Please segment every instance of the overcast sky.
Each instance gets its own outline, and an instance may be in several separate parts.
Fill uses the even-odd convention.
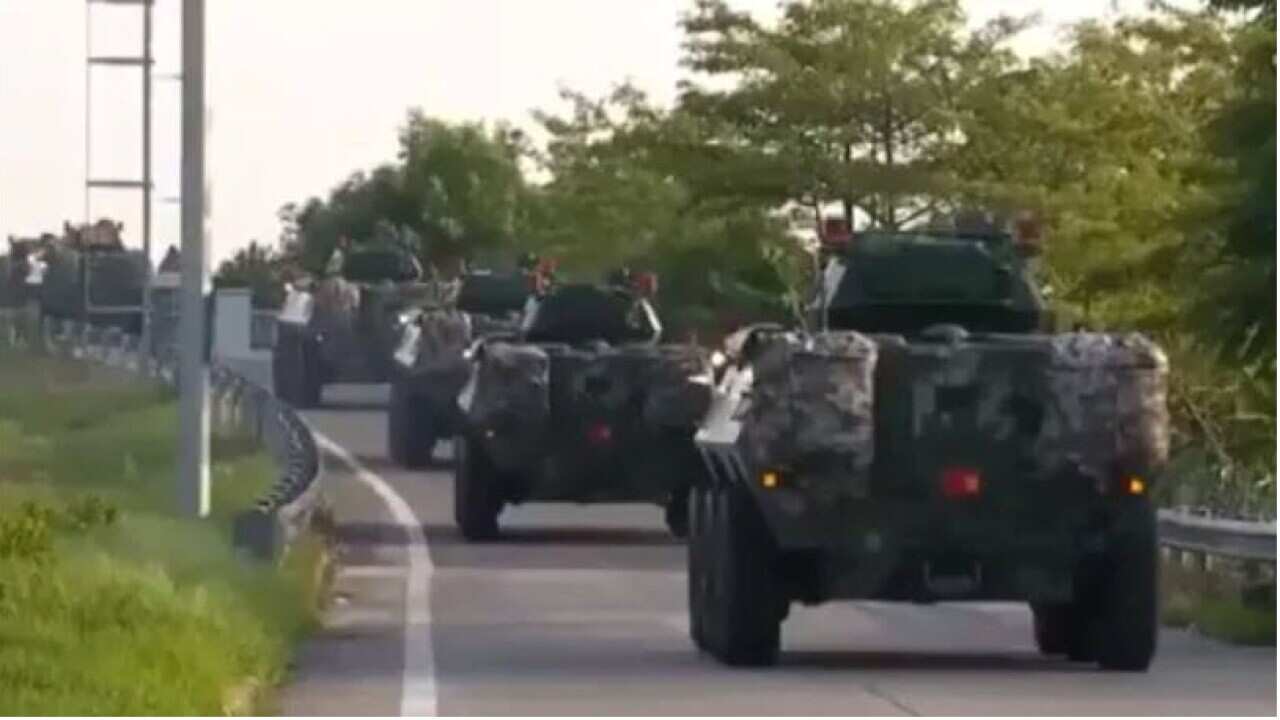
[[[557,88],[563,85],[598,95],[627,77],[659,99],[669,100],[680,75],[678,17],[692,2],[682,0],[207,0],[209,140],[212,255],[217,262],[253,238],[274,242],[279,228],[274,214],[283,203],[322,193],[354,170],[370,167],[394,157],[396,130],[411,106],[451,120],[500,119],[527,125],[532,107],[557,107]],[[32,235],[84,217],[86,0],[0,0],[0,235]],[[93,71],[92,174],[102,179],[140,176],[140,73],[134,68],[100,68]],[[974,23],[1001,13],[1041,13],[1042,25],[1019,41],[1021,52],[1041,52],[1057,39],[1062,23],[1112,12],[1117,0],[965,0]],[[160,200],[178,195],[178,87],[173,80],[157,79],[154,112],[154,171]],[[90,42],[95,55],[139,54],[141,13],[134,7],[94,4]],[[179,68],[179,0],[156,0],[156,73],[174,73]],[[135,193],[94,191],[89,214],[124,220],[127,243],[139,243],[140,204]],[[168,244],[177,242],[177,205],[157,201],[153,254],[158,258]],[[772,15],[777,0],[735,0],[732,5]],[[1120,6],[1134,8],[1141,0],[1123,0]]]

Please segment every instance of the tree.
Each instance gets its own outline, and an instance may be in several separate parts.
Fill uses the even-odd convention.
[[[288,265],[281,255],[267,246],[259,244],[256,240],[240,250],[230,259],[222,262],[214,277],[215,288],[247,288],[251,290],[253,306],[259,308],[280,308],[284,299],[284,284],[288,270]]]
[[[669,330],[678,335],[697,330],[704,332],[762,315],[775,315],[781,311],[782,279],[771,265],[766,250],[786,242],[781,225],[761,206],[713,207],[702,202],[686,180],[687,161],[672,154],[672,138],[686,131],[687,117],[654,107],[641,92],[624,83],[606,98],[594,99],[567,90],[562,94],[570,109],[563,116],[541,111],[536,115],[551,138],[546,149],[535,157],[549,181],[530,190],[523,220],[526,248],[561,258],[567,271],[598,276],[623,265],[657,271],[662,279],[660,299]]]
[[[945,161],[964,182],[959,188],[972,201],[989,206],[1037,208],[1047,220],[1051,237],[1044,260],[1062,309],[1091,325],[1168,330],[1181,322],[1187,303],[1186,288],[1173,278],[1182,266],[1190,266],[1199,241],[1186,216],[1207,197],[1203,178],[1213,163],[1202,147],[1201,132],[1230,85],[1230,50],[1226,28],[1218,20],[1200,13],[1168,11],[1146,19],[1123,18],[1110,25],[1089,21],[1072,28],[1067,50],[983,81],[959,107],[963,140]]]
[[[451,124],[429,118],[415,109],[400,134],[400,161],[402,165],[403,191],[413,202],[415,215],[408,224],[424,236],[424,255],[429,259],[473,256],[512,246],[515,239],[517,209],[524,191],[524,181],[519,162],[524,149],[524,138],[520,132],[501,125],[491,130],[478,123]]]
[[[931,216],[952,196],[956,179],[942,161],[958,137],[956,107],[979,80],[1003,70],[1015,60],[1000,45],[1028,23],[1003,17],[974,32],[967,31],[958,0],[926,0],[909,4],[879,0],[818,0],[786,2],[777,27],[765,27],[746,14],[732,11],[723,0],[698,0],[695,11],[682,20],[687,36],[684,65],[710,79],[732,81],[729,89],[715,90],[692,83],[683,86],[681,107],[705,120],[711,133],[697,150],[707,171],[699,178],[704,188],[720,187],[780,204],[791,200],[819,210],[829,202],[838,200],[851,227],[857,211],[876,227],[897,228]]]
[[[332,190],[324,201],[313,197],[299,207],[290,203],[281,210],[286,242],[291,238],[300,245],[298,253],[302,266],[313,272],[321,270],[341,238],[347,238],[354,242],[363,242],[372,236],[379,221],[416,226],[420,217],[420,202],[405,190],[400,167],[385,163],[369,173],[356,172]]]
[[[519,165],[524,140],[520,134],[501,126],[489,132],[481,123],[452,124],[429,118],[417,111],[411,111],[401,132],[398,161],[381,165],[370,172],[355,172],[331,191],[325,199],[313,197],[301,204],[289,203],[281,208],[282,245],[313,273],[321,269],[341,237],[360,243],[372,237],[379,222],[410,230],[420,238],[419,257],[427,263],[448,261],[510,246],[514,240],[515,217],[524,185]]]
[[[1276,6],[1274,0],[1214,0],[1212,6],[1251,12],[1235,33],[1232,94],[1208,127],[1205,138],[1211,151],[1224,162],[1213,188],[1217,196],[1210,213],[1211,226],[1220,228],[1207,261],[1212,290],[1196,308],[1199,320],[1232,353],[1270,367],[1268,374],[1274,378],[1276,335],[1276,105]]]

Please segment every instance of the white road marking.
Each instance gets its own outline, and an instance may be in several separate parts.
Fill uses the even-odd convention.
[[[431,633],[430,580],[434,570],[421,522],[404,499],[382,478],[367,468],[337,443],[318,432],[314,432],[317,444],[348,467],[357,479],[379,496],[394,520],[407,533],[408,543],[406,548],[408,572],[405,588],[405,602],[403,634],[404,654],[400,714],[404,716],[435,716],[438,711],[436,678]]]
[[[338,569],[337,574],[338,579],[385,579],[402,578],[406,576],[407,572],[406,568],[400,566],[378,565],[362,565],[358,566],[343,566]]]

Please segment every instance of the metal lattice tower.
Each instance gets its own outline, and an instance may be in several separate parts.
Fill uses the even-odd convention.
[[[152,168],[152,89],[154,60],[152,42],[154,0],[86,0],[85,44],[86,50],[85,107],[85,166],[84,223],[92,223],[92,197],[95,190],[134,190],[140,193],[142,225],[141,240],[146,259],[147,273],[141,308],[92,308],[102,312],[141,311],[143,348],[150,348],[150,296],[151,276],[152,192],[154,188]],[[141,72],[141,103],[142,117],[141,160],[139,176],[128,178],[99,178],[92,169],[93,117],[92,91],[95,67]],[[139,55],[95,55],[92,46],[94,5],[126,5],[137,6],[142,27],[142,41]],[[89,291],[86,271],[85,294],[86,307],[89,307]]]

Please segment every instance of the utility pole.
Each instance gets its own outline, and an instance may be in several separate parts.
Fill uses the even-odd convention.
[[[179,347],[179,400],[180,422],[178,484],[182,512],[195,517],[207,517],[210,504],[209,432],[210,422],[208,407],[209,374],[206,355],[205,289],[206,285],[205,154],[205,0],[183,0],[182,21],[182,58],[183,74],[182,97],[181,218],[181,273]]]

